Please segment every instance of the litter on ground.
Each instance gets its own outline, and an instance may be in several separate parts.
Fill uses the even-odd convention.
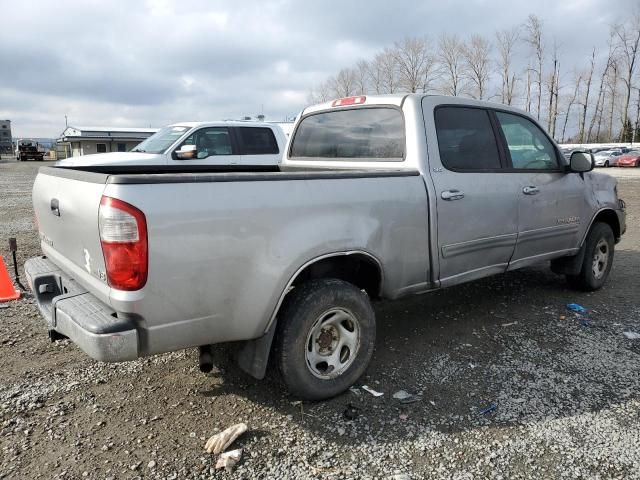
[[[640,334],[635,332],[630,331],[626,331],[622,333],[625,337],[631,340],[636,340],[640,339]]]
[[[379,392],[365,385],[361,387],[363,388],[362,389],[366,391],[375,397],[379,397],[384,395],[384,393],[383,392]]]
[[[247,425],[243,423],[234,425],[219,433],[214,435],[208,439],[205,445],[205,450],[209,453],[218,454],[223,452],[242,434],[247,431]]]
[[[570,311],[572,311],[576,313],[586,313],[587,310],[582,306],[578,304],[574,303],[566,304],[566,308]]]

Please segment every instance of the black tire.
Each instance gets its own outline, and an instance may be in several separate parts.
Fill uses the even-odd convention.
[[[599,289],[603,286],[607,279],[613,263],[614,255],[614,247],[615,243],[613,231],[609,225],[601,222],[597,222],[592,227],[587,237],[585,244],[585,254],[580,273],[577,275],[567,275],[567,279],[570,285],[576,288],[586,291],[594,291]],[[606,249],[606,264],[600,259],[596,265],[596,256],[602,257],[605,252]]]
[[[604,166],[605,168],[609,168],[610,166],[610,165],[609,161],[605,161]]]
[[[320,400],[332,397],[346,390],[363,375],[372,356],[375,344],[375,315],[367,294],[352,284],[338,279],[321,279],[310,281],[294,289],[287,297],[278,317],[278,330],[275,342],[275,358],[283,381],[292,395],[309,400]],[[357,347],[346,346],[347,336],[350,343],[357,336]],[[338,368],[330,364],[331,358],[337,359]],[[345,320],[337,321],[344,314]],[[338,326],[332,326],[331,322],[337,322]],[[317,361],[325,357],[328,361]],[[346,332],[342,337],[340,331]]]

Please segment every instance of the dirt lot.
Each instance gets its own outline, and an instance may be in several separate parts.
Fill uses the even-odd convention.
[[[197,371],[195,352],[180,352],[117,365],[95,363],[68,341],[49,344],[43,322],[31,299],[25,298],[0,309],[0,478],[461,478],[640,478],[640,340],[628,340],[622,332],[640,332],[640,175],[635,171],[611,170],[620,180],[619,191],[628,204],[628,232],[618,247],[612,276],[603,290],[592,295],[573,291],[545,266],[519,271],[395,303],[377,303],[378,341],[374,359],[361,382],[385,393],[381,398],[349,392],[327,402],[299,405],[286,395],[276,378],[256,382],[225,362],[206,376]],[[9,257],[7,238],[18,237],[20,263],[40,252],[31,209],[30,190],[39,164],[0,163],[0,254]],[[203,451],[206,437],[241,420],[249,425],[249,431],[236,442],[244,451],[243,459],[233,474],[214,470],[215,458]],[[420,395],[420,402],[404,405],[391,396],[400,388]],[[586,320],[566,312],[566,303],[577,302],[590,309]],[[342,416],[348,403],[359,409],[354,421]]]

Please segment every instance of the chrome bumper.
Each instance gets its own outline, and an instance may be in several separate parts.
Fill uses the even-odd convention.
[[[100,301],[45,257],[34,257],[25,262],[25,271],[29,286],[33,292],[39,309],[46,321],[52,338],[55,338],[54,332],[68,337],[86,353],[96,360],[107,362],[121,362],[138,358],[138,333],[134,321],[117,317],[116,311]]]

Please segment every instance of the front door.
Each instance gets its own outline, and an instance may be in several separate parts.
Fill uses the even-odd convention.
[[[434,111],[428,107],[430,100],[427,96],[423,101],[427,136],[437,137],[438,149],[432,149],[433,142],[429,142],[429,167],[436,195],[438,261],[440,285],[445,286],[494,274],[504,272],[514,251],[517,234],[517,193],[508,173],[504,173],[505,156],[497,139],[495,122],[487,109],[454,105],[436,106]]]
[[[205,127],[195,131],[177,147],[177,151],[185,145],[195,145],[197,149],[196,152],[196,158],[190,159],[177,160],[173,159],[170,163],[181,165],[234,165],[239,163],[240,156],[234,150],[233,142],[231,133],[227,127]]]
[[[543,130],[528,118],[517,114],[497,111],[495,115],[503,138],[506,143],[512,180],[518,186],[518,239],[516,249],[509,268],[513,269],[555,257],[576,248],[580,241],[581,223],[589,220],[584,217],[585,196],[585,184],[582,176],[574,173],[567,173],[560,154]]]

